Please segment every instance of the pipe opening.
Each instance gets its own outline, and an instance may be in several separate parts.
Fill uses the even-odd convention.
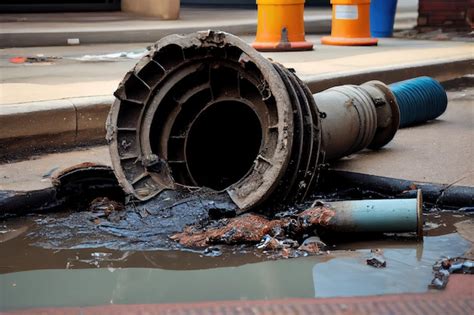
[[[188,170],[197,186],[205,186],[217,190],[222,190],[241,180],[252,168],[261,146],[263,130],[257,115],[250,107],[239,101],[228,100],[218,102],[208,107],[201,112],[190,127],[186,141],[185,153]]]

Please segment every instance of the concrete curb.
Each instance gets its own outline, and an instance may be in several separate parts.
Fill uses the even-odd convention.
[[[242,35],[255,34],[257,26],[257,21],[246,22],[247,21],[230,24],[212,24],[211,20],[206,26],[197,26],[167,27],[126,30],[128,29],[116,30],[76,31],[53,30],[46,32],[37,32],[33,31],[23,32],[0,32],[1,43],[0,41],[0,48],[19,47],[50,46],[62,46],[67,45],[68,39],[74,38],[78,38],[81,44],[133,43],[142,42],[154,42],[163,37],[172,34],[182,34],[200,31],[204,29],[216,29],[238,35]],[[331,16],[327,16],[305,17],[305,29],[307,34],[319,34],[330,33],[331,29]],[[416,19],[418,13],[404,12],[397,15],[397,22],[402,24]]]
[[[9,104],[0,106],[0,147],[6,147],[8,150],[0,150],[9,154],[29,148],[60,147],[100,141],[105,142],[105,121],[114,98],[111,94],[110,96],[95,96],[26,103]],[[347,84],[360,84],[372,80],[380,80],[387,83],[391,83],[419,76],[431,76],[440,81],[448,81],[471,73],[473,58],[465,58],[463,59],[449,59],[420,63],[378,68],[353,72],[335,73],[311,76],[301,78],[306,82],[313,93],[318,92],[333,86]]]
[[[0,148],[6,148],[6,150],[1,150],[0,157],[31,149],[39,149],[49,147],[61,147],[95,142],[100,141],[105,141],[105,121],[114,98],[111,94],[110,96],[95,96],[23,103],[10,104],[0,106]]]

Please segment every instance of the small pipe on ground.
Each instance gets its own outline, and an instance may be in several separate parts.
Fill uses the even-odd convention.
[[[329,221],[328,228],[337,232],[362,232],[366,233],[370,232],[391,233],[416,232],[419,239],[423,239],[422,198],[421,190],[418,190],[416,199],[398,199],[376,200],[360,200],[338,201],[329,203],[330,207],[334,209],[335,215],[333,219]]]

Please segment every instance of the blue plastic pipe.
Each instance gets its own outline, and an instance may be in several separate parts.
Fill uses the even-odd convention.
[[[389,86],[396,98],[400,111],[400,128],[422,123],[427,121],[436,119],[446,111],[448,101],[446,91],[439,82],[429,77],[420,77],[392,84]]]
[[[392,233],[415,232],[419,238],[423,238],[422,201],[421,190],[418,190],[417,199],[398,199],[376,200],[358,200],[331,202],[327,204],[334,210],[335,215],[329,222],[327,228],[331,229],[338,232],[371,232]]]

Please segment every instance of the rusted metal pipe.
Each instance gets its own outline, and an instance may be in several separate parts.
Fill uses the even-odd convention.
[[[240,39],[227,33],[208,31],[185,35],[171,35],[157,42],[149,53],[126,76],[115,93],[117,99],[111,109],[107,123],[107,136],[114,170],[119,182],[127,193],[142,201],[151,199],[165,190],[175,190],[181,187],[209,187],[218,193],[228,195],[240,211],[252,209],[266,202],[284,203],[303,200],[317,183],[320,165],[329,159],[338,158],[368,147],[378,148],[391,141],[398,127],[399,113],[394,98],[387,86],[380,82],[372,82],[359,86],[345,86],[327,90],[313,96],[307,87],[295,74],[279,64],[265,58]]]

